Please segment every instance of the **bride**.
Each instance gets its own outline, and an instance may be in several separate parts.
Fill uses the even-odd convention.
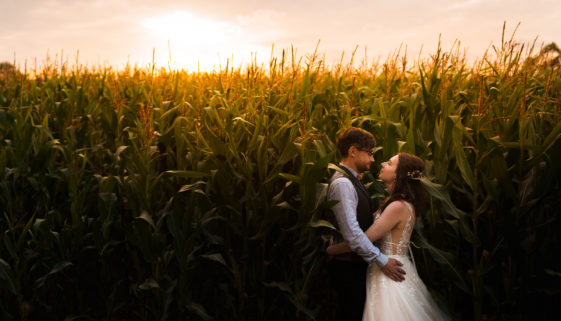
[[[368,267],[366,288],[367,296],[362,320],[444,320],[448,319],[438,307],[431,297],[425,285],[419,277],[413,262],[407,255],[410,237],[415,223],[415,213],[423,213],[426,194],[420,180],[425,163],[417,156],[406,153],[399,153],[383,164],[378,177],[386,184],[390,194],[378,211],[374,213],[374,222],[365,233],[372,242],[377,241],[381,251],[390,258],[394,258],[402,262],[406,275],[404,282],[396,282],[387,277],[376,264],[372,264]],[[342,242],[328,247],[327,252],[330,256],[352,251],[347,242]]]

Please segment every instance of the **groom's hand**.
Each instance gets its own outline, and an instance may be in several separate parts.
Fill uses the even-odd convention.
[[[392,258],[389,258],[388,262],[387,263],[382,269],[383,273],[390,278],[395,281],[400,282],[404,280],[405,280],[405,274],[406,274],[404,270],[399,267],[403,266],[403,264],[399,261]]]

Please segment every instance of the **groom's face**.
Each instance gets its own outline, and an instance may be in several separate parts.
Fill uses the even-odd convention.
[[[369,170],[371,165],[374,161],[373,150],[371,149],[365,149],[357,147],[353,147],[356,148],[354,155],[355,153],[355,165],[359,173],[365,172]]]

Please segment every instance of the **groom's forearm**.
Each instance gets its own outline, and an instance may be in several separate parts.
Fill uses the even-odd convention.
[[[367,262],[369,263],[373,261],[381,267],[383,267],[387,264],[388,258],[368,239],[364,233],[360,230],[359,234],[349,235],[348,239],[344,236],[352,250],[360,256]],[[356,231],[353,232],[356,233]]]
[[[360,227],[356,218],[356,210],[358,203],[358,198],[351,182],[345,179],[340,179],[333,182],[331,192],[328,196],[328,199],[340,201],[331,208],[335,215],[339,228],[344,238],[349,244],[352,250],[368,262],[375,261],[381,268],[387,264],[388,258],[376,247],[373,244],[364,233]]]

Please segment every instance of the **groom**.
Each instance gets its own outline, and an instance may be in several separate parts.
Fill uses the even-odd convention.
[[[375,140],[371,133],[359,128],[350,127],[339,135],[337,142],[342,158],[339,166],[346,174],[336,171],[330,181],[327,199],[340,201],[331,208],[336,222],[333,222],[343,235],[334,235],[334,244],[346,240],[355,253],[351,253],[334,257],[329,263],[328,269],[332,285],[336,292],[339,306],[337,314],[338,320],[362,320],[362,316],[366,297],[366,276],[368,263],[375,262],[389,278],[395,281],[403,281],[405,273],[400,267],[402,263],[392,258],[387,258],[367,237],[364,233],[373,222],[373,214],[376,209],[365,186],[358,179],[358,174],[368,171],[374,161],[373,152],[375,145]]]

